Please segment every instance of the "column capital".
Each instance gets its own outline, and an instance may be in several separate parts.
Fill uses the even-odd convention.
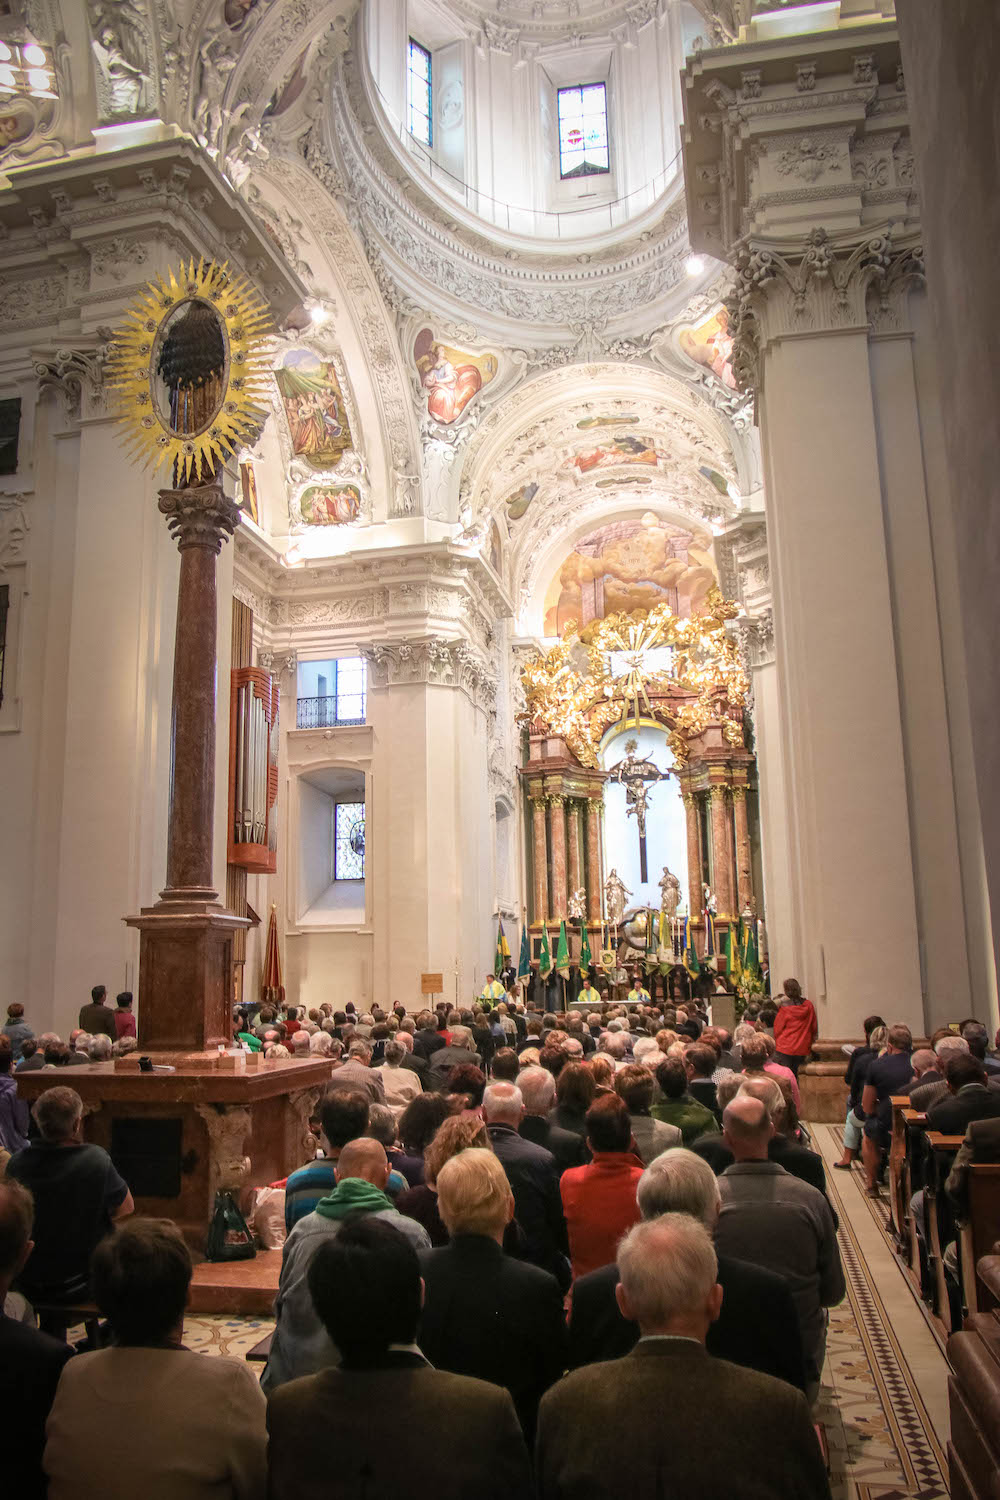
[[[731,789],[731,794],[734,801],[744,801],[746,797],[748,788],[745,783],[735,783]]]
[[[232,535],[240,520],[240,509],[225,496],[220,485],[210,484],[205,486],[177,489],[164,489],[159,492],[158,509],[166,516],[169,529],[181,551],[191,548],[202,548],[218,554],[225,539]]]
[[[731,788],[724,783],[715,782],[710,786],[709,791],[710,796],[713,801],[722,802]]]

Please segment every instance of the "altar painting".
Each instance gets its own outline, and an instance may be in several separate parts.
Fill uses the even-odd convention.
[[[729,329],[728,314],[724,306],[720,306],[716,311],[692,329],[683,329],[678,335],[681,351],[694,363],[707,370],[730,389],[736,390],[736,383],[732,368],[733,339]]]
[[[334,467],[344,451],[352,447],[352,439],[343,396],[333,362],[322,360],[310,350],[294,349],[286,352],[274,373],[282,397],[295,456],[303,458],[312,468],[325,469]]]
[[[438,342],[430,328],[425,327],[417,334],[413,348],[413,358],[422,388],[425,393],[428,416],[443,425],[449,425],[458,419],[474,397],[495,378],[499,366],[497,356],[491,353],[475,354]]]
[[[544,635],[559,636],[569,621],[575,620],[580,627],[612,613],[647,610],[664,601],[681,617],[696,612],[699,604],[717,579],[710,553],[698,546],[692,534],[661,522],[652,512],[639,519],[611,523],[580,539],[550,583],[545,602]]]
[[[361,493],[356,485],[317,484],[308,486],[301,494],[299,503],[302,519],[307,525],[328,526],[348,524],[359,519],[361,512]]]

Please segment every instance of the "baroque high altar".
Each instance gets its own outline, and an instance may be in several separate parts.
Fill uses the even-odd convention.
[[[747,798],[756,792],[755,759],[747,745],[749,680],[737,642],[725,627],[740,611],[713,588],[697,613],[680,619],[665,602],[651,609],[606,615],[580,630],[570,621],[560,643],[522,669],[529,754],[519,773],[530,811],[531,922],[534,935],[572,916],[586,924],[592,952],[617,943],[618,914],[605,910],[606,861],[603,857],[604,786],[611,773],[600,766],[601,748],[615,732],[645,724],[663,729],[686,813],[687,890],[692,924],[703,932],[703,892],[712,889],[720,934],[732,919],[757,910]],[[634,761],[635,740],[626,742],[630,802],[641,847],[643,882],[648,879],[645,867],[646,791],[641,783],[652,763]],[[584,891],[583,912],[574,910],[573,897]]]

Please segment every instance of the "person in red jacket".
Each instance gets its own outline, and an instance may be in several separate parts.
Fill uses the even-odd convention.
[[[783,984],[783,994],[775,1020],[773,1031],[776,1050],[773,1061],[791,1069],[796,1076],[800,1065],[808,1057],[818,1033],[818,1023],[815,1010],[811,1001],[802,996],[801,987],[796,979],[786,979]]]
[[[619,1240],[640,1218],[636,1197],[637,1185],[645,1167],[632,1148],[632,1128],[626,1104],[617,1094],[600,1095],[586,1113],[587,1142],[593,1157],[589,1164],[565,1170],[559,1182],[568,1233],[573,1279],[615,1262]]]

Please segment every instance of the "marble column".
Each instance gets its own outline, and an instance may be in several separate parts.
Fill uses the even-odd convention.
[[[597,797],[589,797],[586,803],[586,821],[588,884],[588,913],[590,922],[601,922],[603,911],[603,886],[601,860],[601,841],[600,818],[604,799]]]
[[[571,894],[582,886],[580,831],[580,803],[575,799],[567,799],[568,823],[568,868],[569,890]]]
[[[689,916],[695,921],[702,907],[703,865],[701,847],[701,834],[698,799],[697,794],[691,791],[684,791],[683,798],[686,814],[688,876],[687,881],[687,904]]]
[[[533,921],[543,925],[547,917],[548,893],[546,823],[546,810],[544,798],[537,796],[530,799],[532,812],[534,893],[533,914]]]
[[[567,863],[565,806],[567,798],[560,794],[550,796],[550,817],[551,821],[550,834],[552,858],[552,881],[551,900],[552,910],[549,914],[558,920],[566,917],[567,903]]]
[[[233,990],[233,934],[250,922],[225,910],[217,900],[212,867],[215,788],[216,651],[217,629],[216,560],[224,539],[231,536],[239,520],[239,511],[215,484],[195,488],[160,491],[159,507],[180,550],[173,684],[166,885],[156,905],[124,920],[140,930],[139,989],[142,1001],[138,1017],[139,1045],[144,1049],[182,1052],[203,1050],[230,1039]]]
[[[735,784],[732,789],[733,807],[735,826],[735,856],[737,891],[737,914],[741,914],[748,907],[753,907],[753,894],[750,840],[746,800],[747,790],[745,785]]]
[[[731,867],[731,840],[727,826],[730,813],[726,785],[715,784],[710,788],[711,806],[711,828],[713,859],[713,888],[719,917],[733,915],[734,894]]]

